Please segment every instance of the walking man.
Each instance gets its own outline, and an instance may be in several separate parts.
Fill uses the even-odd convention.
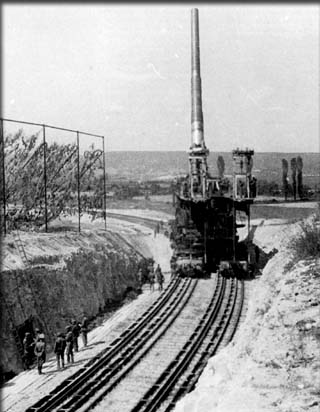
[[[59,371],[60,367],[60,359],[61,361],[62,368],[64,368],[64,354],[66,346],[66,341],[62,333],[58,333],[56,341],[55,340],[54,353],[56,354],[57,364],[57,368]]]
[[[41,374],[42,374],[42,368],[43,364],[45,361],[45,343],[43,339],[38,339],[38,340],[35,345],[34,352],[37,358],[37,363],[38,373]]]

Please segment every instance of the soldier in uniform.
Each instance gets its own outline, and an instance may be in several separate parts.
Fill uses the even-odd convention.
[[[42,340],[44,342],[45,346],[44,363],[46,360],[46,342],[45,335],[42,330],[37,328],[36,331],[36,335],[35,342],[36,344],[38,340]]]
[[[55,340],[54,353],[56,354],[57,364],[57,369],[60,369],[60,359],[61,361],[62,368],[64,368],[64,354],[66,346],[66,341],[63,334],[58,332],[56,342]]]
[[[72,320],[72,328],[71,328],[73,336],[73,347],[76,353],[77,351],[78,353],[78,338],[80,334],[80,331],[81,327],[77,321],[76,320]]]
[[[80,331],[84,347],[88,346],[87,345],[87,341],[88,327],[88,321],[87,317],[84,317],[82,322],[81,325]]]
[[[34,351],[34,345],[35,343],[33,338],[32,337],[30,332],[26,332],[25,335],[23,342],[24,355],[23,357],[25,368],[28,369],[31,365],[33,361]]]
[[[163,287],[164,277],[161,270],[160,265],[158,264],[155,271],[156,276],[158,284],[159,284],[159,286],[158,290],[161,291],[163,290]]]
[[[66,331],[67,329],[66,340],[66,347],[67,363],[71,363],[70,362],[74,363],[73,344],[73,334],[71,328],[71,326],[67,326]]]
[[[43,364],[45,361],[45,344],[44,340],[39,338],[35,345],[34,352],[37,358],[37,362],[38,372],[40,374],[42,374],[42,368]]]

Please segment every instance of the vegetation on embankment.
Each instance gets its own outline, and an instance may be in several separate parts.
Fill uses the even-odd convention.
[[[300,223],[300,230],[296,237],[293,239],[289,248],[293,257],[293,261],[298,261],[304,259],[312,258],[315,259],[320,258],[320,204],[319,202],[317,212],[307,221]]]
[[[209,360],[208,364],[198,382],[196,389],[181,400],[177,405],[175,412],[190,410],[197,412],[237,412],[241,411],[284,412],[318,411],[319,407],[320,333],[319,305],[320,299],[320,268],[319,249],[313,249],[320,243],[318,214],[314,214],[303,223],[287,224],[265,224],[258,227],[254,240],[269,250],[274,246],[279,252],[270,259],[259,278],[247,284],[249,295],[247,315],[232,343]]]

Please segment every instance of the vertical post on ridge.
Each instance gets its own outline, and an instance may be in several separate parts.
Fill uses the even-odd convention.
[[[79,140],[79,131],[77,131],[77,180],[78,206],[78,230],[80,233],[81,229],[80,216],[81,211],[80,202],[80,159]]]
[[[1,150],[2,170],[2,183],[3,211],[3,232],[5,236],[6,234],[6,195],[5,174],[5,161],[4,140],[4,136],[3,119],[1,119],[1,134],[0,139],[1,139],[0,143],[1,145]]]
[[[44,192],[45,200],[44,198],[45,204],[45,230],[47,233],[48,229],[48,219],[47,200],[47,174],[46,155],[47,155],[46,150],[47,148],[45,130],[45,126],[43,123],[43,156],[44,176]]]

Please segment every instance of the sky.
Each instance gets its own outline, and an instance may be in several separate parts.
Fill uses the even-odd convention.
[[[189,150],[191,137],[191,35],[190,18],[192,3],[171,4],[57,4],[6,3],[2,5],[2,117],[47,124],[89,132],[106,136],[107,150]],[[199,10],[201,70],[205,142],[210,151],[230,151],[237,147],[251,147],[257,152],[319,152],[319,6],[315,4],[228,4],[194,3]]]

